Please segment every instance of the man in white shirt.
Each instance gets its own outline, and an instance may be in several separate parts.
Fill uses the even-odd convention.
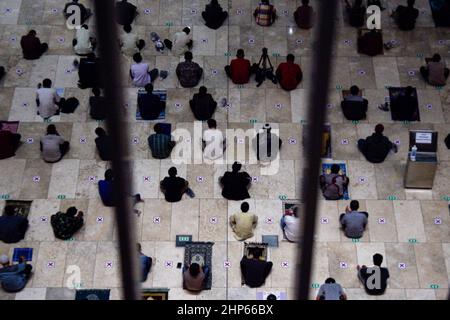
[[[168,38],[164,40],[164,43],[167,48],[172,51],[174,55],[182,55],[186,52],[191,50],[193,44],[192,35],[191,31],[189,27],[185,27],[181,32],[176,32],[171,42]]]
[[[133,59],[135,63],[131,65],[130,73],[130,77],[131,77],[133,81],[133,85],[137,87],[145,87],[146,85],[155,81],[159,74],[158,69],[149,70],[149,64],[142,62],[143,59],[140,53],[133,54]]]
[[[77,29],[75,37],[73,40],[73,44],[74,50],[76,54],[82,56],[87,55],[95,50],[95,39],[90,32],[87,25],[85,24],[83,25],[82,25],[80,29]]]
[[[284,215],[281,220],[281,226],[283,230],[285,236],[288,241],[293,242],[298,242],[300,239],[300,221],[298,217],[298,207],[295,207],[292,213],[294,214],[290,215]]]
[[[206,164],[222,163],[223,154],[225,146],[223,135],[221,131],[217,129],[217,123],[215,119],[210,119],[207,121],[208,129],[204,131],[203,136],[203,143],[204,145],[203,156]]]
[[[132,29],[131,25],[125,25],[123,28],[124,32],[120,37],[119,41],[119,45],[123,54],[130,56],[132,56],[142,50],[145,46],[145,41],[141,39],[139,39],[137,34],[130,32],[133,30]]]
[[[56,129],[55,125],[52,124],[47,127],[47,134],[41,138],[40,144],[40,148],[44,161],[50,163],[54,163],[60,161],[64,155],[68,152],[69,148],[69,142],[65,141],[59,134]]]
[[[59,106],[60,98],[57,94],[55,89],[51,88],[52,84],[51,79],[44,79],[41,88],[40,83],[38,89],[36,92],[36,102],[38,109],[38,113],[42,118],[47,119],[59,113]]]

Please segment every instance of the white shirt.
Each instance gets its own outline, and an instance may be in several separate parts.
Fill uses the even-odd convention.
[[[77,44],[74,47],[75,53],[80,55],[84,55],[88,54],[92,52],[92,44],[90,39],[91,37],[90,31],[86,29],[82,28],[76,31],[76,34],[75,39],[77,40]]]
[[[151,78],[149,72],[148,74],[149,68],[149,67],[147,63],[142,63],[134,64],[131,67],[131,73],[133,77],[133,84],[137,87],[144,87],[149,83],[151,83]]]
[[[139,52],[138,48],[137,47],[138,38],[137,34],[131,33],[123,33],[120,38],[121,48],[122,53],[131,56]]]
[[[183,32],[179,32],[175,33],[172,43],[173,43],[172,50],[172,52],[176,55],[182,55],[186,52],[189,51],[189,47],[188,49],[187,44],[191,39],[192,41],[192,31],[188,34],[182,31]]]
[[[59,107],[55,104],[55,101],[58,102],[60,101],[60,97],[56,94],[56,90],[53,88],[41,88],[37,90],[37,99],[39,100],[40,104],[38,108],[39,113],[41,117],[45,118],[49,118],[55,114]]]
[[[53,162],[58,161],[61,157],[60,145],[64,143],[64,139],[61,137],[57,135],[46,135],[41,139],[42,147],[42,155],[44,160],[48,162]]]
[[[203,154],[204,158],[212,161],[223,157],[223,135],[221,131],[216,129],[206,129],[203,134],[203,140],[206,144]],[[204,161],[207,163],[209,161]]]
[[[300,238],[300,229],[299,218],[297,218],[293,216],[286,215],[285,217],[284,215],[284,223],[286,224],[284,230],[285,235],[288,240],[294,242],[298,242]]]

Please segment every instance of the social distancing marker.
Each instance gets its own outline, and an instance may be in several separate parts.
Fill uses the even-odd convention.
[[[44,216],[41,216],[40,220],[42,220],[40,221],[44,223],[48,222],[48,217]]]
[[[386,222],[386,218],[379,218],[378,220],[378,224],[386,224],[387,220]]]
[[[210,217],[209,220],[210,224],[217,224],[218,222],[218,218],[216,217]]]
[[[214,69],[211,71],[212,75],[214,75],[214,76],[218,74],[218,70]]]
[[[349,144],[349,140],[347,139],[342,139],[341,142],[342,145],[348,145]]]
[[[140,141],[138,137],[133,137],[132,142],[134,144],[139,144]]]
[[[431,110],[433,108],[432,104],[427,104],[426,107],[426,109]]]
[[[302,39],[297,39],[296,42],[297,45],[300,45],[304,43],[304,40]]]
[[[244,11],[241,9],[237,9],[236,12],[237,15],[243,15]]]
[[[165,261],[164,264],[165,267],[168,268],[173,268],[173,261]]]
[[[289,262],[287,261],[282,261],[281,263],[281,267],[286,268],[290,267],[289,266]]]
[[[359,177],[358,180],[361,184],[367,183],[368,181],[369,180],[365,177]]]
[[[252,178],[252,182],[256,183],[259,182],[259,177],[257,176],[253,176]]]
[[[320,221],[321,224],[328,224],[329,223],[329,219],[325,217],[323,218],[321,218]]]
[[[27,144],[32,144],[34,141],[34,139],[32,138],[27,138],[26,141]]]
[[[203,183],[205,179],[204,178],[203,176],[197,176],[196,178],[197,182],[202,183]]]
[[[22,107],[28,107],[29,105],[29,103],[27,102],[23,102],[22,105]]]
[[[340,262],[339,265],[340,268],[343,269],[347,269],[348,267],[348,266],[347,262]]]
[[[272,217],[268,217],[265,219],[265,223],[268,224],[273,224],[274,223],[274,219]]]
[[[148,15],[152,13],[152,9],[150,8],[145,8],[144,11],[145,14]]]
[[[100,216],[96,218],[96,222],[99,223],[103,223],[104,222],[104,218],[101,216]]]
[[[86,144],[87,143],[87,139],[85,138],[80,138],[79,142],[80,140],[80,144]]]
[[[442,218],[438,217],[434,219],[434,224],[437,225],[441,225],[442,223]]]
[[[34,181],[32,182],[40,182],[40,176],[33,176],[32,180]]]
[[[110,269],[114,266],[113,265],[112,261],[106,261],[105,264],[105,268]]]
[[[156,224],[160,224],[161,222],[161,217],[158,216],[153,218],[153,223]]]
[[[402,270],[406,269],[406,263],[400,262],[402,263],[398,263],[398,268]]]
[[[47,268],[55,268],[56,267],[56,263],[53,261],[48,261],[47,264]]]
[[[231,266],[231,265],[230,261],[224,261],[223,265],[225,269],[226,268],[230,268]]]
[[[249,45],[250,44],[254,44],[255,43],[255,39],[251,38],[248,40]]]
[[[293,145],[297,144],[297,140],[294,138],[289,138],[289,144]]]
[[[151,181],[151,177],[149,176],[144,176],[143,179],[144,182],[150,182]]]

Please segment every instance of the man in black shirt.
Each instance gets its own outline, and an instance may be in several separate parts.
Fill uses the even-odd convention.
[[[117,23],[121,25],[130,25],[132,24],[134,19],[137,15],[138,14],[136,6],[132,4],[127,2],[127,0],[123,0],[121,1],[116,3],[116,13]]]
[[[363,98],[359,94],[361,89],[355,85],[350,88],[350,95],[345,96],[344,99],[341,103],[341,107],[344,115],[346,119],[351,120],[359,121],[365,119],[368,108],[368,100]]]
[[[183,195],[188,189],[188,182],[184,179],[177,176],[177,170],[175,167],[171,167],[168,172],[169,176],[163,179],[160,184],[161,191],[164,193],[166,201],[171,202],[176,202],[180,201]]]
[[[242,200],[250,198],[250,196],[248,192],[248,188],[251,182],[251,178],[247,172],[240,172],[242,165],[236,161],[232,166],[232,172],[225,172],[224,176],[220,178],[220,182],[223,187],[222,194],[223,197],[229,200]]]
[[[5,243],[16,243],[23,239],[27,230],[29,225],[28,220],[24,217],[15,214],[15,207],[8,205],[4,207],[4,215],[0,217],[0,241],[3,241]]]
[[[100,158],[104,161],[111,161],[112,159],[112,152],[113,144],[111,138],[106,133],[104,129],[100,127],[98,127],[95,131],[97,138],[96,137],[95,142]]]
[[[414,8],[415,0],[408,0],[407,6],[399,5],[396,9],[391,15],[394,19],[398,26],[400,30],[406,31],[413,30],[415,26],[416,21],[419,15],[419,9]]]
[[[383,295],[387,287],[387,281],[390,276],[387,268],[381,267],[383,260],[383,256],[377,253],[373,257],[374,267],[367,267],[363,265],[363,267],[357,266],[358,273],[358,277],[364,286],[367,294],[372,295]]]
[[[384,127],[381,123],[375,126],[375,132],[370,136],[365,139],[360,139],[358,142],[358,148],[368,161],[372,163],[380,163],[384,161],[391,150],[392,150],[396,153],[398,149],[396,144],[392,143],[387,137],[383,135]]]
[[[92,119],[97,120],[103,120],[106,118],[107,114],[105,98],[100,96],[101,93],[99,88],[95,87],[91,90],[94,96],[89,97],[90,111],[90,115]]]
[[[363,5],[362,0],[355,0],[353,6],[346,0],[346,10],[348,15],[349,23],[352,27],[356,27],[358,28],[363,26],[365,22],[366,7]]]
[[[146,94],[138,94],[138,107],[142,120],[153,120],[158,119],[159,115],[165,108],[165,102],[161,101],[159,96],[153,94],[153,85],[149,83],[145,86]]]
[[[397,121],[421,121],[418,112],[418,102],[416,90],[413,87],[409,86],[402,90],[395,99],[391,99],[391,112],[392,120]]]
[[[199,89],[199,93],[194,94],[193,98],[189,102],[192,111],[196,119],[202,121],[209,120],[213,115],[217,106],[217,103],[210,94],[207,93],[207,88],[202,85]]]
[[[265,282],[265,280],[270,273],[271,270],[274,263],[270,262],[264,261],[260,259],[260,254],[261,254],[258,250],[254,250],[252,258],[243,257],[240,263],[242,275],[244,279],[246,285],[252,288],[261,287]]]

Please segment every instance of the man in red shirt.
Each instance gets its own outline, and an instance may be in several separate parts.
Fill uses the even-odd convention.
[[[296,88],[301,81],[303,76],[302,71],[299,65],[294,63],[295,57],[291,54],[287,54],[287,62],[283,63],[279,65],[276,71],[276,75],[279,82],[281,86],[284,90],[289,91],[296,89]]]
[[[43,53],[44,53],[48,50],[48,46],[47,43],[41,43],[40,39],[36,36],[36,31],[32,29],[29,33],[21,38],[21,45],[24,59],[28,60],[32,60],[39,59]]]
[[[225,67],[225,71],[228,76],[232,80],[234,84],[244,84],[249,82],[251,71],[251,65],[249,60],[244,58],[245,56],[243,48],[237,51],[237,58],[231,61],[231,65]]]
[[[15,156],[15,151],[16,151],[20,144],[21,135],[19,134],[14,134],[11,132],[7,130],[1,130],[3,129],[3,125],[0,121],[0,159],[4,159]]]

